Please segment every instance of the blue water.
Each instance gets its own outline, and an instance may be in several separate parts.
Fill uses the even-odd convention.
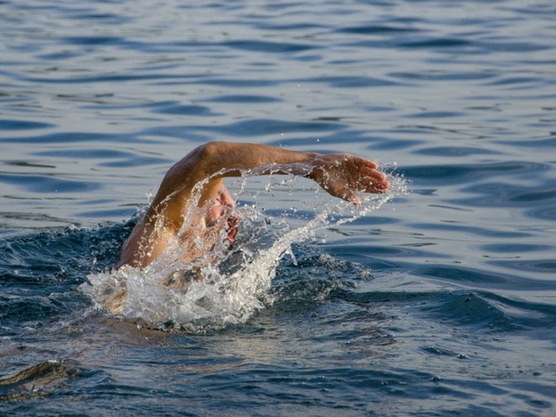
[[[554,416],[556,412],[556,9],[554,1],[342,1],[270,2],[256,1],[196,2],[7,0],[0,2],[0,415],[371,416]],[[243,141],[317,152],[348,152],[379,161],[399,184],[389,202],[363,215],[340,213],[354,221],[343,223],[330,219],[327,227],[294,242],[275,270],[271,284],[258,307],[233,321],[216,314],[207,322],[160,331],[139,322],[106,314],[82,289],[97,274],[109,273],[120,246],[169,166],[195,147],[210,140]],[[284,232],[276,224],[288,223],[293,231],[319,213],[312,201],[327,198],[308,183],[296,180],[284,189],[274,184],[272,196],[260,191],[270,184],[261,178],[248,183],[275,236]]]

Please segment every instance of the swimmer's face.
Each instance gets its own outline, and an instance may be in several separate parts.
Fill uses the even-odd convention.
[[[234,201],[232,197],[223,185],[222,185],[214,202],[209,208],[205,216],[205,223],[208,228],[215,227],[219,229],[222,227],[226,227],[227,240],[231,243],[233,243],[237,232],[237,228],[238,218],[231,216],[234,205]]]
[[[207,227],[211,227],[216,225],[219,221],[219,220],[223,218],[227,219],[230,215],[233,207],[234,207],[234,201],[233,199],[225,187],[222,185],[214,202],[207,211],[205,218],[205,223]]]

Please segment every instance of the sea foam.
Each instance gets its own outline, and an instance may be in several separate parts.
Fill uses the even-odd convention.
[[[249,182],[256,178],[248,173],[227,185],[238,204],[234,211],[241,219],[238,235],[231,249],[224,244],[225,234],[220,235],[217,242],[198,242],[205,254],[186,264],[178,261],[184,248],[178,244],[169,245],[164,254],[143,269],[126,266],[119,269],[88,275],[89,282],[80,288],[91,297],[97,308],[110,311],[117,316],[155,328],[199,331],[208,328],[220,328],[229,324],[245,322],[255,312],[274,302],[269,291],[279,263],[284,256],[289,255],[295,260],[291,244],[309,241],[321,232],[370,214],[390,200],[407,192],[406,181],[400,176],[389,174],[390,190],[385,194],[362,194],[362,204],[358,207],[329,195],[303,179],[293,176],[264,176],[266,183],[253,184]],[[192,219],[185,218],[184,228],[192,227]]]

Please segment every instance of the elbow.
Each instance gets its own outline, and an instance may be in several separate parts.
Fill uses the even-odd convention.
[[[225,142],[211,141],[196,148],[193,152],[195,152],[200,160],[205,161],[210,161],[221,152]]]
[[[228,145],[224,142],[212,141],[199,146],[183,159],[196,166],[196,169],[202,172],[206,175],[209,175],[215,173],[215,165],[218,165],[218,160],[222,159],[222,155],[227,152]]]
[[[211,166],[220,151],[222,143],[213,141],[199,146],[192,150],[184,157],[172,166],[166,175],[165,180],[167,180],[171,178],[178,179],[180,183],[185,179],[191,179],[200,175],[199,180],[204,176],[211,173]]]

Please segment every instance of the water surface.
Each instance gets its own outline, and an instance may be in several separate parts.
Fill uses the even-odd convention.
[[[236,415],[551,416],[556,406],[555,330],[556,326],[556,136],[555,5],[548,1],[365,1],[289,2],[239,1],[188,3],[23,0],[0,2],[0,320],[0,413],[7,415]],[[258,308],[232,321],[216,314],[208,325],[159,332],[106,314],[81,290],[91,276],[109,271],[126,236],[170,165],[200,144],[213,140],[243,141],[317,152],[349,152],[379,161],[392,176],[403,177],[411,190],[360,216],[341,212],[354,220],[344,224],[332,219],[313,235],[296,239],[278,265]],[[285,187],[272,183],[272,193],[264,193],[267,179],[251,179],[248,187],[278,241],[285,221],[295,231],[320,212],[312,202],[332,203],[301,179]],[[242,203],[251,204],[250,195],[241,194]]]

